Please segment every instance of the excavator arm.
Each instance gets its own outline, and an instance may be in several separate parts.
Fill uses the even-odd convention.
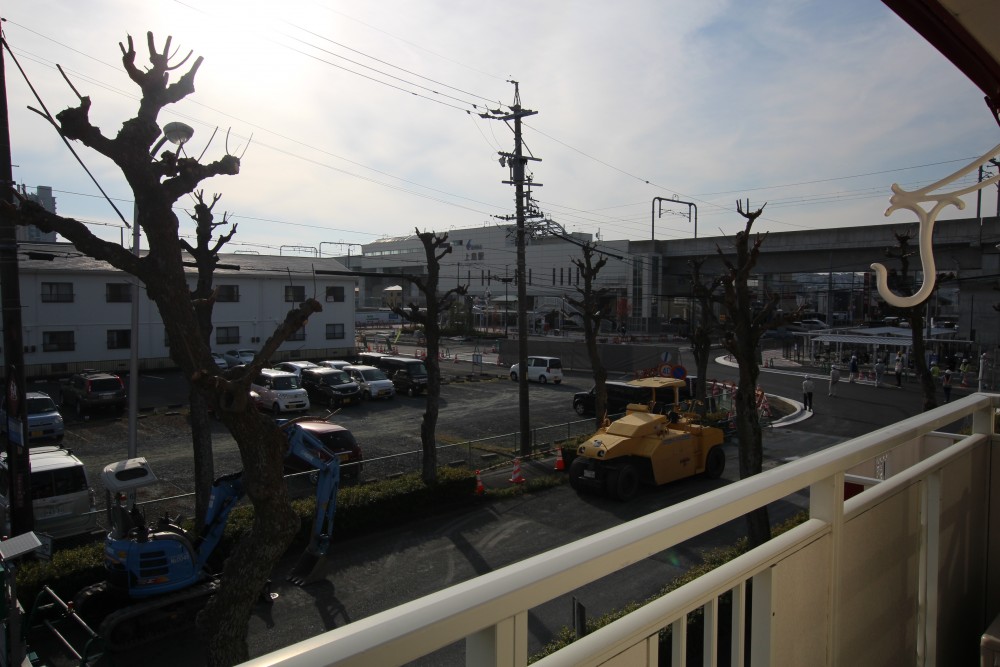
[[[288,455],[294,455],[307,462],[318,470],[318,479],[316,489],[316,509],[311,532],[309,545],[289,576],[288,580],[299,585],[304,585],[321,578],[334,521],[340,478],[340,464],[339,455],[327,449],[323,443],[310,433],[295,424],[295,419],[282,425],[289,442]]]

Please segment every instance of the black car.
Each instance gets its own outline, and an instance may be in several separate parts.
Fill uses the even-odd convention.
[[[361,392],[357,383],[353,381],[345,371],[333,368],[323,367],[301,368],[301,385],[308,393],[314,403],[335,408],[347,405],[361,403]]]
[[[628,404],[635,403],[646,404],[650,402],[652,394],[650,388],[632,386],[626,382],[614,381],[607,381],[605,384],[607,392],[607,411],[609,415],[624,413]],[[596,391],[596,386],[589,391],[574,393],[573,406],[575,411],[582,416],[593,416],[595,411]]]
[[[118,414],[123,413],[127,405],[127,396],[124,384],[118,375],[111,373],[92,370],[86,370],[72,376],[67,384],[61,388],[61,403],[68,408],[74,408],[77,415],[81,417],[90,413],[93,409],[106,408],[111,408]]]
[[[607,393],[607,412],[609,416],[624,413],[629,404],[648,404],[652,399],[652,391],[647,387],[638,387],[622,381],[609,381],[605,382]],[[574,409],[580,416],[593,416],[595,411],[596,387],[592,387],[589,392],[579,392],[574,395],[573,404]],[[690,399],[689,385],[679,388],[679,400],[684,401]],[[667,403],[673,400],[671,395]]]

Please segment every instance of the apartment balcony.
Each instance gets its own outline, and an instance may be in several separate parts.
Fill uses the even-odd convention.
[[[1000,610],[1000,458],[991,454],[1000,441],[995,429],[1000,396],[980,393],[608,530],[252,660],[247,665],[399,665],[464,639],[467,665],[509,667],[527,665],[529,610],[792,494],[809,493],[808,518],[797,527],[534,664],[541,666],[688,664],[688,633],[681,631],[690,615],[700,610],[704,620],[699,649],[704,665],[940,665],[977,664],[981,636]],[[669,627],[675,640],[666,645],[659,637]]]

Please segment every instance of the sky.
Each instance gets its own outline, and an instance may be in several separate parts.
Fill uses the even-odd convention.
[[[514,151],[513,126],[479,114],[513,105],[517,80],[522,108],[538,112],[524,120],[525,141],[538,209],[569,231],[598,235],[602,240],[647,239],[674,239],[732,234],[744,226],[735,201],[766,207],[754,229],[777,232],[913,221],[912,212],[885,217],[893,182],[912,190],[948,176],[1000,144],[1000,131],[973,83],[878,0],[649,0],[474,3],[451,0],[308,1],[200,0],[11,0],[1,8],[5,38],[41,102],[6,52],[5,63],[15,181],[28,187],[52,186],[59,213],[87,221],[100,237],[119,241],[124,224],[45,119],[27,108],[45,106],[54,114],[78,101],[55,67],[60,64],[79,93],[92,97],[91,121],[112,136],[136,110],[140,92],[123,71],[119,43],[133,36],[141,65],[147,63],[146,32],[152,31],[159,49],[169,35],[177,58],[203,56],[192,96],[162,110],[160,124],[180,120],[196,130],[185,152],[208,161],[229,152],[242,156],[240,174],[203,181],[205,196],[222,195],[214,211],[239,225],[230,252],[335,256],[382,238],[503,224],[514,212],[514,189],[497,153]],[[80,145],[77,152],[121,212],[130,220],[133,195],[115,165]],[[183,234],[191,234],[189,197],[177,205]],[[983,193],[983,215],[996,213],[996,187]],[[949,208],[941,217],[975,217],[975,195],[964,212]]]

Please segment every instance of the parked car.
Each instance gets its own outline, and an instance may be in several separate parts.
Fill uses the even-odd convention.
[[[310,405],[308,394],[301,386],[298,378],[293,373],[272,369],[262,369],[251,383],[251,390],[259,395],[258,403],[276,414],[285,412],[300,411],[305,411],[309,409]]]
[[[829,328],[827,324],[821,320],[815,319],[803,319],[800,324],[805,327],[809,330],[820,330]]]
[[[557,357],[529,356],[527,360],[527,367],[526,376],[530,382],[533,380],[543,384],[551,381],[557,384],[561,383],[563,377],[562,373],[561,360]],[[520,364],[513,364],[510,369],[510,378],[515,381],[518,379],[520,371]]]
[[[318,368],[318,365],[309,361],[285,361],[274,364],[273,368],[292,373],[301,378],[301,370],[309,368]]]
[[[649,388],[632,386],[628,382],[614,381],[606,381],[605,385],[607,393],[607,412],[611,415],[625,412],[626,406],[630,404],[647,404],[651,399],[652,392]],[[593,416],[595,411],[596,391],[596,386],[587,391],[574,393],[573,407],[577,414],[583,416]]]
[[[49,441],[58,443],[64,439],[64,421],[55,404],[49,395],[43,392],[28,392],[26,396],[28,441],[29,446]],[[0,401],[0,433],[6,433],[7,429],[6,394]]]
[[[234,349],[223,352],[223,358],[229,367],[233,367],[241,365],[251,364],[256,355],[256,351],[251,349]]]
[[[318,418],[304,417],[287,422],[296,424],[320,440],[329,451],[339,456],[341,465],[340,476],[341,484],[354,484],[361,480],[363,455],[361,449],[351,431],[342,426]],[[285,458],[285,474],[301,473],[316,470],[312,465],[296,456],[292,455]],[[318,474],[306,476],[312,484],[316,483]]]
[[[61,387],[61,403],[67,408],[73,408],[79,417],[83,417],[95,409],[109,408],[120,414],[124,412],[127,404],[127,394],[124,384],[118,375],[111,373],[92,370],[85,370],[72,376],[67,384]]]
[[[361,391],[359,385],[353,381],[348,373],[339,369],[318,366],[314,368],[302,368],[300,376],[300,381],[302,386],[309,394],[314,403],[336,408],[361,402]]]
[[[391,399],[395,394],[395,389],[393,384],[381,369],[372,366],[362,365],[354,365],[343,368],[361,388],[362,396],[366,401],[374,398]]]
[[[353,365],[353,363],[349,361],[341,360],[326,360],[318,362],[319,366],[341,369],[347,366]]]
[[[61,539],[89,533],[97,530],[96,494],[90,484],[83,462],[69,450],[50,445],[29,449],[31,498],[35,532],[49,535],[54,539]],[[10,534],[10,514],[9,487],[10,483],[7,454],[0,452],[0,527],[6,536]]]
[[[381,369],[392,382],[397,392],[413,396],[427,391],[428,373],[425,363],[421,360],[413,357],[405,357],[393,356],[375,353],[361,353],[361,362]]]
[[[211,355],[217,367],[223,370],[228,369],[229,365],[222,354],[217,352],[212,352]]]

